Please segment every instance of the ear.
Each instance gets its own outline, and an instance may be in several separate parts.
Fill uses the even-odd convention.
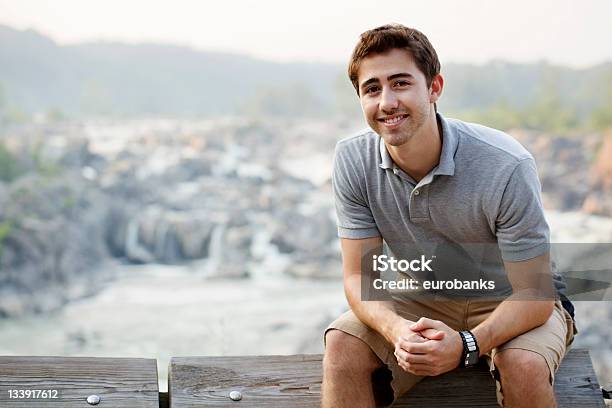
[[[441,74],[437,74],[432,80],[432,82],[430,88],[430,103],[435,103],[440,97],[442,93],[444,84],[444,80]]]

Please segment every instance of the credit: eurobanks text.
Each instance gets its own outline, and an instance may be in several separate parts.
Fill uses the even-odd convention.
[[[495,282],[481,279],[477,280],[461,280],[457,279],[449,280],[425,280],[421,282],[412,278],[408,279],[388,280],[378,278],[371,281],[375,290],[419,290],[422,283],[422,288],[426,290],[495,290]]]

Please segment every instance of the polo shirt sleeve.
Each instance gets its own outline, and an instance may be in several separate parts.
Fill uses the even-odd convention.
[[[502,196],[496,221],[496,234],[503,259],[507,261],[524,261],[542,255],[550,250],[550,234],[548,225],[545,219],[541,197],[541,187],[534,159],[530,157],[521,160],[515,168],[509,179]]]
[[[340,142],[336,147],[332,175],[332,186],[334,195],[339,238],[362,239],[381,236],[368,203],[364,196],[364,192],[360,186],[360,180],[365,179],[364,170],[360,164],[360,159],[356,154],[351,155],[348,146]]]

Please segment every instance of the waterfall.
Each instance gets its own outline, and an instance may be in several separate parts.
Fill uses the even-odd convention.
[[[126,230],[125,253],[127,257],[130,261],[144,263],[150,263],[154,262],[155,258],[146,248],[139,244],[138,240],[139,236],[138,234],[140,221],[137,217],[134,219],[130,219]]]
[[[221,224],[216,224],[213,228],[208,249],[208,258],[206,268],[206,276],[214,276],[222,266],[222,262],[224,262],[223,249],[224,251],[223,241],[227,227],[225,223]]]
[[[160,216],[156,221],[155,229],[155,233],[154,252],[158,259],[165,259],[165,243],[166,243],[169,226],[169,224],[164,218]]]

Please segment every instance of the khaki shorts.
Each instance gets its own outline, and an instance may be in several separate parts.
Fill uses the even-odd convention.
[[[486,356],[492,376],[496,381],[498,403],[502,405],[503,396],[499,379],[499,374],[496,370],[493,361],[495,354],[507,349],[522,349],[537,353],[545,359],[550,371],[549,381],[553,385],[554,375],[574,336],[573,320],[567,311],[561,306],[561,302],[557,301],[552,315],[546,323],[518,336],[493,350]],[[394,302],[396,312],[402,317],[414,321],[424,317],[442,321],[455,330],[471,330],[487,318],[500,302],[471,299],[451,300],[445,299],[424,301]],[[381,335],[364,324],[349,310],[329,325],[325,331],[336,329],[352,335],[364,341],[390,370],[392,377],[390,385],[393,391],[393,402],[420,381],[423,377],[406,372],[398,365],[394,353],[394,346],[386,341]],[[374,387],[381,387],[378,383]]]

